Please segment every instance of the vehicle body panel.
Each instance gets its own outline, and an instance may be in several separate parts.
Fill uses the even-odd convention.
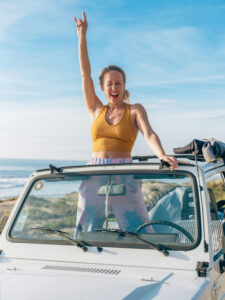
[[[198,222],[200,233],[200,237],[193,249],[185,250],[169,250],[169,256],[164,256],[161,252],[151,249],[128,247],[113,247],[103,246],[103,251],[99,252],[95,246],[89,247],[87,252],[62,240],[58,242],[39,240],[21,241],[14,239],[10,236],[10,229],[14,222],[17,214],[22,208],[28,194],[36,180],[53,176],[62,176],[58,174],[51,174],[50,170],[37,171],[31,175],[15,205],[0,237],[0,287],[1,299],[5,300],[48,299],[135,299],[205,299],[225,299],[225,273],[221,272],[220,263],[224,255],[221,247],[216,254],[213,243],[213,228],[210,214],[209,197],[207,190],[206,176],[225,171],[224,163],[220,161],[213,164],[207,164],[204,169],[200,166],[180,166],[177,171],[187,172],[193,176],[196,183],[197,202],[199,206],[199,217]],[[120,174],[132,172],[147,173],[159,173],[168,172],[168,169],[159,169],[159,164],[141,164],[114,165],[98,166],[69,167],[63,168],[63,174],[97,174],[102,172]],[[200,277],[197,267],[199,262],[209,264]]]
[[[147,268],[117,266],[116,268],[110,265],[64,263],[45,261],[25,262],[18,260],[13,260],[12,264],[8,262],[4,263],[1,267],[1,297],[8,300],[17,299],[31,300],[40,299],[90,299],[94,296],[95,299],[127,299],[174,299],[179,298],[181,294],[183,299],[200,299],[201,296],[206,296],[205,292],[211,281],[207,278],[198,278],[195,272],[172,272],[169,270],[158,270]],[[99,270],[117,270],[119,274],[101,274],[96,272]],[[91,270],[85,272],[77,271],[79,268],[85,270]],[[94,274],[92,270],[97,270]],[[43,269],[47,267],[50,269]]]

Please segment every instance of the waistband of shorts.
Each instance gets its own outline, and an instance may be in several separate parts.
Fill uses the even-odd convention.
[[[114,164],[121,164],[132,163],[132,159],[131,157],[127,158],[98,158],[92,157],[87,164],[90,165],[97,165]]]

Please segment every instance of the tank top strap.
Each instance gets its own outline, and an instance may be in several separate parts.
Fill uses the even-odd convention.
[[[93,121],[92,125],[93,127],[93,124],[98,120],[96,119],[100,119],[103,118],[104,120],[106,111],[107,105],[106,107],[105,105],[101,107],[100,111],[97,116],[95,120]]]
[[[125,111],[126,115],[128,113],[130,113],[130,105],[127,103],[125,103]]]
[[[107,105],[104,105],[101,109],[100,113],[98,114],[102,113],[106,113],[107,109]]]
[[[130,120],[130,105],[127,103],[125,103],[125,106],[123,116],[123,120],[125,121]]]

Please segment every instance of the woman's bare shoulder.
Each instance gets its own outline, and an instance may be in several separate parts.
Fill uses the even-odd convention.
[[[142,113],[146,111],[143,105],[139,103],[134,103],[136,104],[130,104],[131,113]]]

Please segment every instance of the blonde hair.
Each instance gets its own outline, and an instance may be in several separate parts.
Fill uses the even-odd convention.
[[[114,70],[120,72],[123,78],[123,82],[126,83],[126,75],[123,69],[115,65],[110,65],[106,67],[101,71],[101,72],[99,76],[99,81],[101,86],[103,85],[104,81],[104,75],[108,72],[112,70]],[[130,93],[129,91],[125,89],[124,92],[123,97],[123,101],[130,103],[129,102]]]

